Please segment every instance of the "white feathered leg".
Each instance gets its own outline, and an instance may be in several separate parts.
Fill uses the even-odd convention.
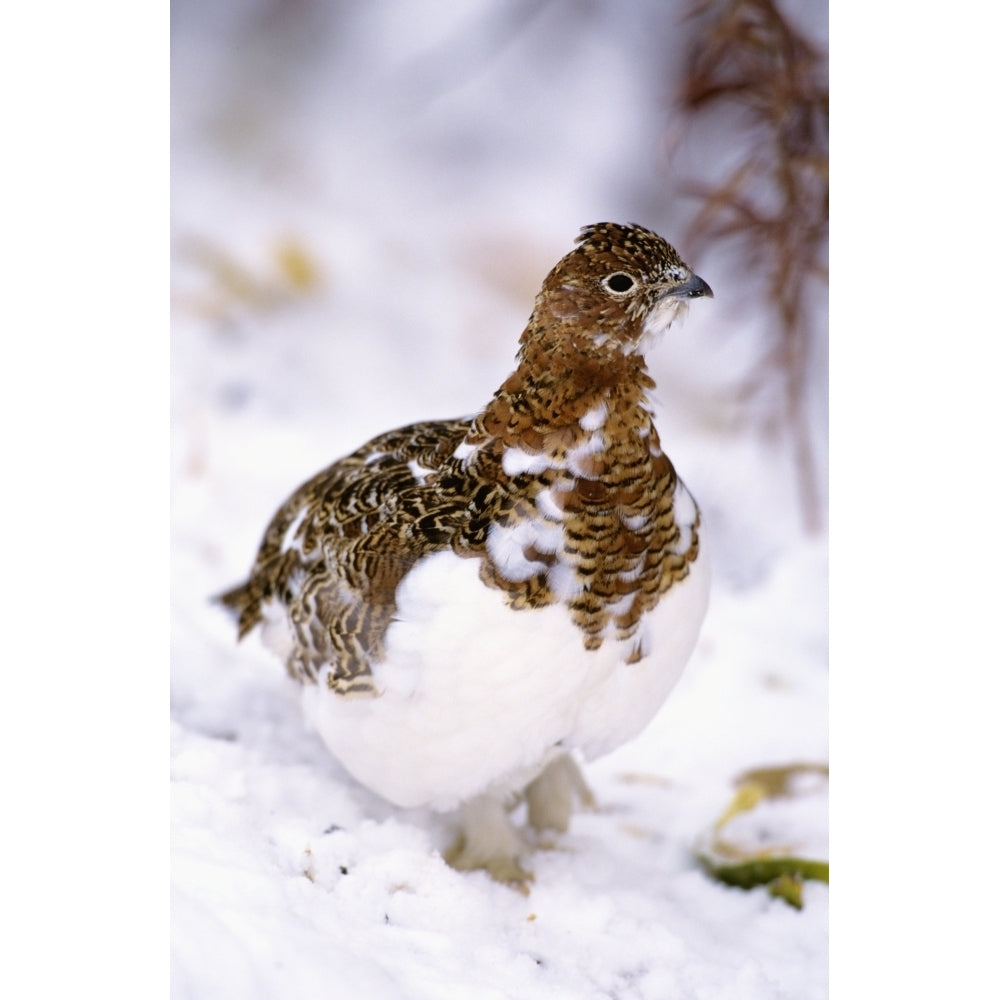
[[[526,787],[525,796],[528,806],[528,822],[536,830],[551,829],[561,832],[567,831],[575,800],[579,800],[585,807],[591,808],[596,804],[593,795],[576,763],[570,755],[565,754],[552,761],[538,777]]]

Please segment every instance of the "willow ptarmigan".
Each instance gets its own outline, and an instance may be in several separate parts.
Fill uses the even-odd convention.
[[[399,807],[461,808],[462,833],[447,859],[458,869],[484,868],[499,880],[519,883],[529,877],[520,864],[527,844],[508,817],[510,805],[525,798],[531,827],[566,830],[574,799],[589,796],[573,756],[591,759],[614,749],[644,729],[677,681],[694,647],[707,606],[708,572],[699,536],[699,509],[663,451],[654,425],[644,351],[695,298],[713,294],[662,238],[640,226],[603,223],[583,228],[576,245],[546,277],[519,345],[518,365],[481,411],[471,418],[418,423],[380,435],[307,481],[279,508],[267,529],[248,581],[219,597],[238,617],[240,638],[256,626],[302,686],[305,714],[334,755],[357,780]]]

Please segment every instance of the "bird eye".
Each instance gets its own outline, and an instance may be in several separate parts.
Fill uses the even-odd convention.
[[[623,294],[631,290],[635,284],[635,279],[630,275],[624,272],[617,272],[604,279],[603,284],[606,289],[616,294]]]

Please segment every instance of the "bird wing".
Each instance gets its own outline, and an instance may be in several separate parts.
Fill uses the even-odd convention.
[[[383,638],[396,610],[395,596],[398,583],[423,555],[450,547],[468,519],[470,482],[454,452],[469,431],[469,420],[422,422],[380,435],[301,485],[277,511],[265,533],[248,580],[217,598],[237,615],[240,638],[262,622],[272,601],[283,607],[294,637],[287,664],[290,673],[301,680],[315,682],[322,667],[332,665],[326,683],[337,692],[353,695],[374,693],[371,664],[384,656]]]

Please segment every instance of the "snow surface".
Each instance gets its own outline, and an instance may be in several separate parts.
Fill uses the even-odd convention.
[[[731,800],[734,778],[751,767],[827,761],[827,540],[802,537],[788,452],[718,409],[719,390],[743,372],[759,319],[732,305],[743,279],[707,260],[688,260],[715,290],[716,300],[698,302],[651,355],[661,441],[702,508],[716,577],[708,617],[692,662],[666,705],[639,739],[586,768],[598,805],[529,860],[536,877],[529,896],[448,868],[440,857],[454,831],[448,816],[393,808],[353,782],[302,722],[298,691],[255,636],[237,647],[232,624],[207,598],[243,578],[271,512],[300,481],[376,433],[416,419],[474,412],[507,375],[538,284],[584,224],[607,219],[643,223],[679,243],[686,216],[669,195],[668,171],[655,152],[673,65],[662,52],[681,5],[548,4],[510,33],[500,4],[403,3],[282,5],[243,0],[225,5],[173,5],[172,663],[172,995],[176,997],[550,998],[818,998],[827,996],[828,890],[808,882],[801,913],[759,890],[747,892],[710,882],[695,862],[694,847]],[[296,284],[281,263],[291,246],[316,266],[316,282]]]

